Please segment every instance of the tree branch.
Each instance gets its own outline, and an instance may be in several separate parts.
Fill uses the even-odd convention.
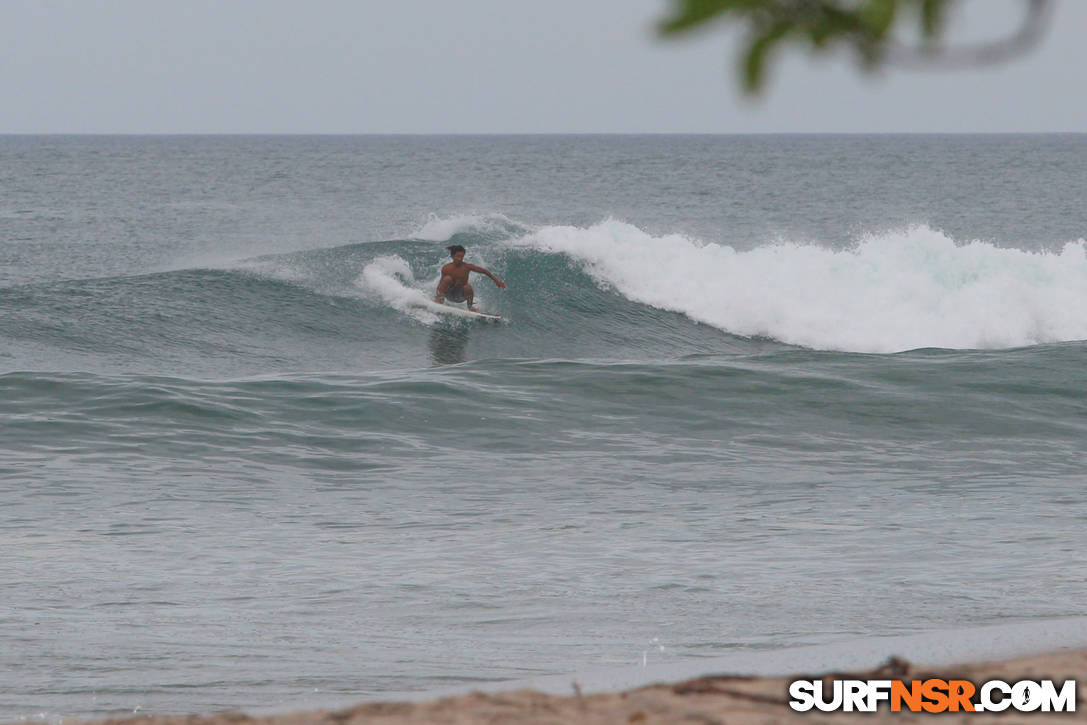
[[[989,65],[1005,61],[1025,53],[1037,45],[1047,30],[1051,17],[1053,4],[1052,0],[1028,0],[1027,13],[1022,25],[1014,34],[1002,40],[970,46],[952,47],[928,46],[912,47],[899,44],[888,39],[885,58],[888,63],[904,67],[919,68],[961,69]]]

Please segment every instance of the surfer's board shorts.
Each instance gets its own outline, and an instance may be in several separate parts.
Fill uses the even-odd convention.
[[[452,288],[445,292],[444,296],[447,301],[455,303],[462,303],[467,301],[467,296],[463,288]]]

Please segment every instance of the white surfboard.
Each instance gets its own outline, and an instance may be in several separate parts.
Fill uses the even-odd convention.
[[[426,308],[438,313],[488,321],[501,321],[503,318],[499,315],[481,312],[474,312],[463,306],[455,306],[450,304],[428,301],[424,304]]]

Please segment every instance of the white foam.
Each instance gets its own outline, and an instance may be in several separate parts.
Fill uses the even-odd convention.
[[[391,255],[376,258],[365,266],[356,283],[362,292],[373,296],[397,310],[409,315],[428,325],[439,319],[435,313],[426,308],[431,299],[423,290],[416,286],[415,278],[409,264],[399,256]]]
[[[700,242],[681,235],[653,236],[629,224],[610,219],[589,228],[547,226],[514,241],[543,251],[565,254],[584,263],[586,271],[601,283],[640,303],[685,314],[692,319],[738,335],[767,337],[816,349],[884,353],[927,347],[956,348],[1005,348],[1051,342],[1087,339],[1087,255],[1084,240],[1066,244],[1061,252],[1030,252],[974,241],[963,245],[926,226],[863,238],[846,251],[812,245],[780,243],[741,252],[722,244]]]

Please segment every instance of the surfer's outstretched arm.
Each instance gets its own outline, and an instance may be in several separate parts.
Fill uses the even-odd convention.
[[[506,284],[496,277],[488,270],[482,267],[475,265],[468,265],[470,270],[487,276],[501,289],[506,289]]]

